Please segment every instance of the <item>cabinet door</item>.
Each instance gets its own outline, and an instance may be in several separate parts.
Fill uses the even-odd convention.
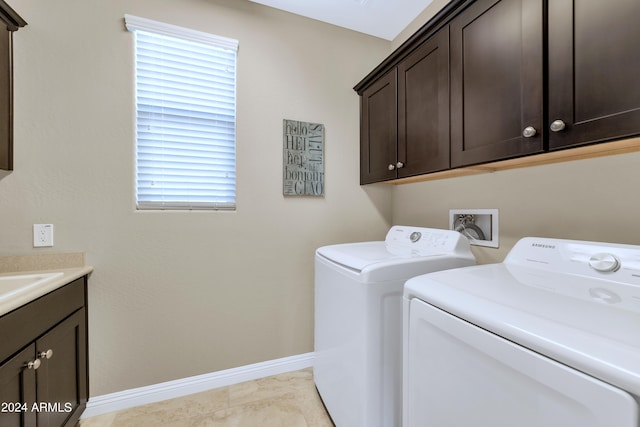
[[[361,140],[360,145],[361,149],[360,180],[361,184],[377,182],[396,178],[397,148],[397,106],[396,102],[397,90],[396,73],[394,69],[365,90],[361,96]]]
[[[543,148],[541,129],[543,112],[543,2],[539,0],[477,0],[458,15],[450,24],[451,38],[451,162],[453,167],[475,164],[540,152]],[[525,128],[532,128],[536,133],[528,138],[522,135]]]
[[[37,412],[38,426],[57,427],[67,425],[74,425],[86,406],[87,396],[87,353],[85,319],[85,309],[81,309],[36,341],[36,351],[42,362],[37,372],[37,394],[38,402],[52,405],[49,410]],[[44,356],[50,351],[50,359]]]
[[[0,426],[5,427],[34,427],[36,424],[36,412],[32,410],[36,399],[36,391],[35,387],[36,381],[34,369],[26,367],[27,363],[35,360],[35,345],[30,345],[16,355],[0,366]]]
[[[11,56],[12,52],[11,47],[12,37],[12,33],[6,29],[6,26],[0,24],[0,169],[9,170],[13,169],[12,141],[13,137],[12,102],[12,73]]]
[[[549,132],[549,148],[554,149],[640,134],[640,50],[638,46],[640,39],[640,0],[583,1],[554,0],[549,2],[549,124],[561,120],[565,125],[564,129]]]
[[[449,168],[449,119],[449,37],[448,28],[445,28],[418,48],[415,52],[398,65],[398,160],[403,165],[397,170],[398,177],[403,177],[438,171]]]

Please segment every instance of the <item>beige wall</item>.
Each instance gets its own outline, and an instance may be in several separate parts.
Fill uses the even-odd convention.
[[[637,186],[640,181],[640,153],[613,156],[498,172],[488,174],[396,186],[393,190],[393,222],[447,229],[449,209],[466,208],[474,209],[494,208],[499,210],[500,249],[473,247],[478,263],[500,262],[518,239],[527,236],[548,237],[636,244],[640,244],[640,233],[637,219],[640,215],[640,199]]]
[[[430,19],[452,0],[432,0],[422,13],[417,17],[392,41],[392,50],[396,50],[400,45],[417,31]]]
[[[486,208],[499,210],[500,249],[473,247],[479,263],[500,262],[519,238],[527,236],[550,237],[636,244],[640,244],[638,220],[640,216],[640,193],[637,188],[640,181],[640,153],[636,153],[586,160],[429,182],[400,185],[393,188],[392,201],[393,208],[392,223],[408,224],[447,229],[449,209],[465,208],[474,209]],[[432,4],[393,41],[392,46],[396,48],[450,1],[434,0]]]
[[[13,0],[9,2],[30,24],[15,34],[15,171],[0,181],[0,255],[84,250],[95,271],[90,279],[90,368],[92,396],[313,351],[313,259],[315,247],[331,243],[382,238],[391,222],[391,188],[358,186],[358,98],[351,88],[389,53],[391,43],[240,0],[111,0],[107,1],[41,0]],[[239,39],[237,125],[237,212],[135,212],[133,188],[134,113],[132,61],[132,34],[125,30],[123,17],[126,13]],[[323,123],[326,127],[326,196],[322,198],[283,198],[282,193],[282,122],[284,118]],[[56,247],[49,249],[32,249],[32,223],[54,223]]]

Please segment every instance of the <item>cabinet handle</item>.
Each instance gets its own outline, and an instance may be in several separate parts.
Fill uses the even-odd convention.
[[[389,164],[388,166],[388,170],[391,171],[395,169],[395,166],[393,164]]]
[[[36,359],[36,360],[28,362],[25,366],[29,369],[37,370],[40,366],[41,365],[41,361],[38,359]]]
[[[404,165],[404,163],[402,162],[397,162],[396,167],[399,169],[403,167]]]
[[[537,132],[535,128],[531,126],[527,126],[523,131],[522,135],[527,138],[529,138],[535,136]]]
[[[39,353],[38,357],[41,359],[51,359],[51,358],[53,355],[53,350],[51,349],[46,350],[48,351],[43,351]]]
[[[552,122],[550,126],[550,130],[554,132],[558,132],[561,131],[566,128],[566,123],[561,120],[556,120]]]

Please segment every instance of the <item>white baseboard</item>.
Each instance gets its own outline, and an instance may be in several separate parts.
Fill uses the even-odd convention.
[[[142,387],[90,398],[82,417],[83,419],[107,413],[178,397],[266,377],[283,373],[313,367],[314,353],[302,354],[230,369]]]

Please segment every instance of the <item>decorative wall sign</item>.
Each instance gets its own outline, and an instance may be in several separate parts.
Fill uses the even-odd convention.
[[[319,124],[283,119],[283,195],[288,196],[324,196],[324,124]]]

